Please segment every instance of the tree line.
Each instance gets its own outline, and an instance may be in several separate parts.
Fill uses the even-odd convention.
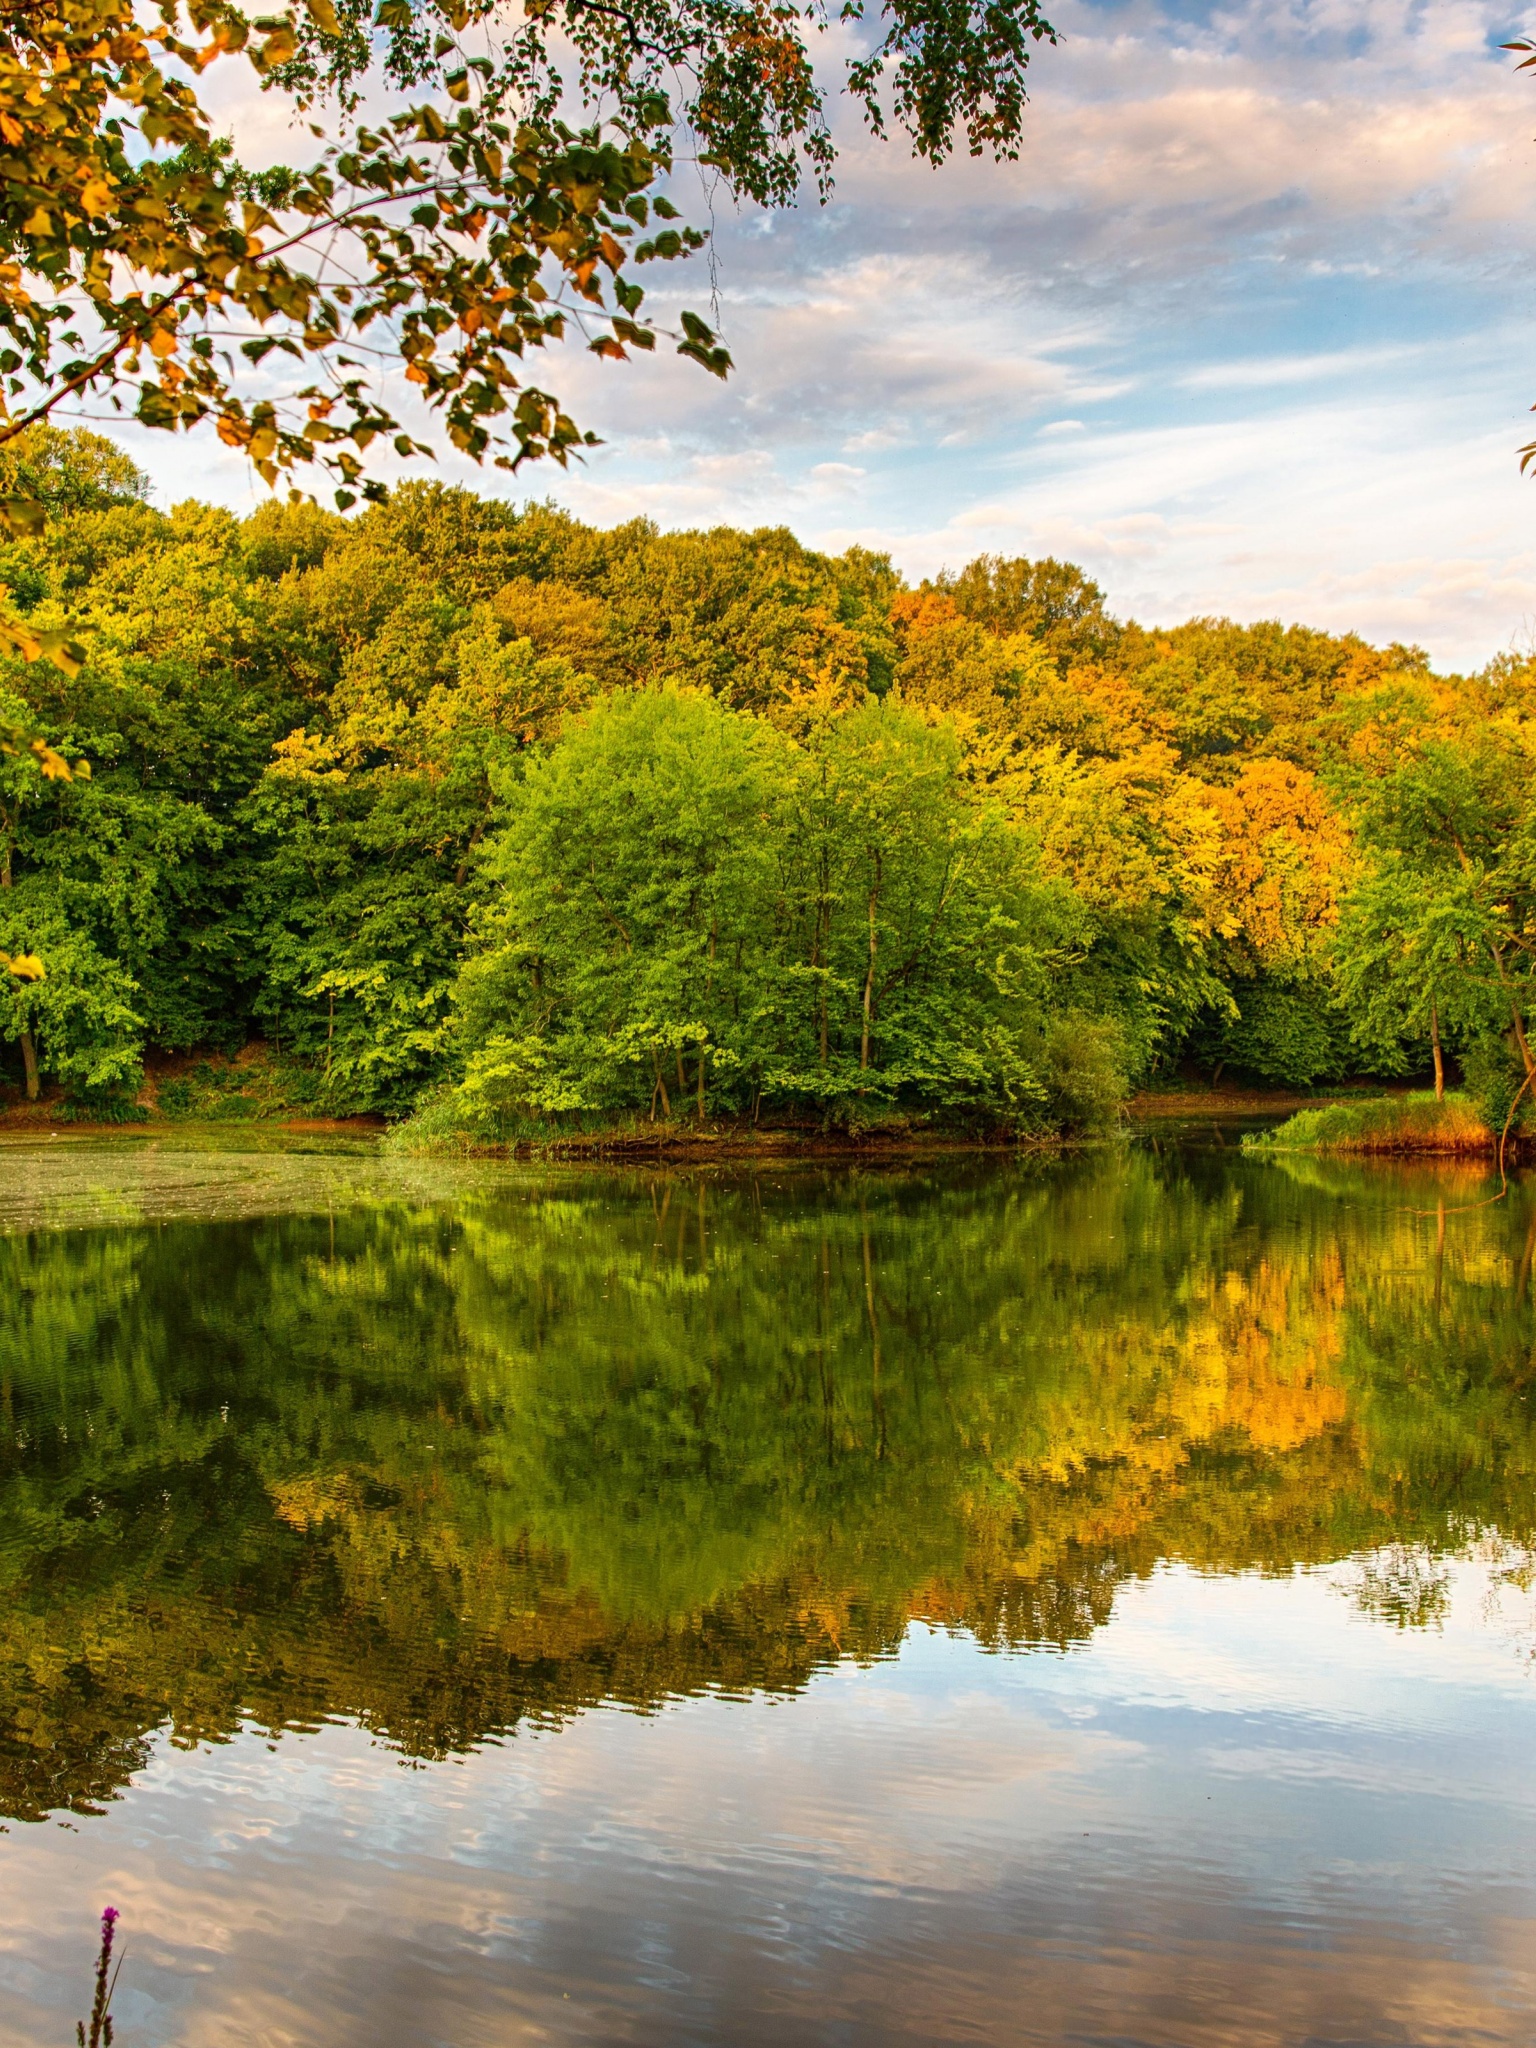
[[[901,1117],[1024,1131],[1101,1125],[1128,1088],[1184,1064],[1286,1084],[1464,1068],[1488,1103],[1507,1105],[1533,1069],[1526,1024],[1536,927],[1536,812],[1530,799],[1536,664],[1509,655],[1473,677],[1436,676],[1421,651],[1291,626],[1198,619],[1161,631],[1113,617],[1099,588],[1070,563],[986,558],[913,589],[882,554],[813,552],[784,530],[663,533],[644,520],[599,532],[557,509],[416,484],[354,517],[274,501],[247,518],[195,502],[158,512],[132,463],[100,436],[35,429],[0,481],[49,505],[47,529],[0,546],[0,582],[35,633],[73,633],[87,656],[77,672],[12,658],[0,666],[0,721],[41,743],[0,758],[0,952],[41,963],[41,975],[0,977],[4,1078],[107,1114],[130,1103],[154,1055],[264,1041],[315,1105],[494,1135],[555,1125],[812,1118],[855,1128]]]

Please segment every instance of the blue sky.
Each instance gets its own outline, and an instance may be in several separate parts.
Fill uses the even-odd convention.
[[[919,166],[842,115],[836,198],[776,216],[722,207],[714,234],[721,321],[738,367],[725,389],[681,362],[608,365],[570,351],[548,379],[606,439],[577,474],[483,479],[485,489],[549,495],[602,524],[643,511],[665,525],[786,523],[815,544],[883,547],[913,578],[984,551],[1067,554],[1100,578],[1115,609],[1157,624],[1201,612],[1283,618],[1425,644],[1441,666],[1469,666],[1536,632],[1536,483],[1520,481],[1515,450],[1536,429],[1532,254],[1536,230],[1536,89],[1497,48],[1526,22],[1478,0],[1335,0],[1222,7],[1066,0],[1051,10],[1063,40],[1036,57],[1027,143],[1018,163]],[[261,492],[213,442],[134,441],[166,500],[193,491],[246,506]],[[249,159],[281,153],[277,106],[242,95],[230,118]],[[700,265],[682,299],[703,306],[709,285]]]

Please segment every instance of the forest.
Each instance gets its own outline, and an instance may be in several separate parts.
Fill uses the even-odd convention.
[[[0,730],[36,736],[77,771],[60,776],[23,744],[0,756],[0,951],[42,971],[0,976],[0,1077],[9,1100],[50,1099],[64,1114],[133,1118],[192,1054],[216,1061],[257,1045],[284,1102],[494,1140],[536,1131],[738,1123],[1042,1133],[1104,1126],[1131,1089],[1179,1070],[1298,1087],[1360,1076],[1460,1079],[1496,1119],[1534,1071],[1525,1028],[1536,943],[1536,658],[1509,653],[1471,677],[1436,675],[1421,650],[1291,626],[1200,618],[1159,630],[1115,617],[1099,587],[1068,562],[985,557],[913,588],[882,553],[818,554],[781,529],[664,533],[645,520],[597,531],[556,508],[415,483],[349,516],[275,498],[247,518],[196,501],[157,511],[146,478],[104,437],[43,427],[7,449],[0,485],[48,505],[46,528],[0,545],[0,583],[35,633],[72,636],[84,661],[0,663]]]

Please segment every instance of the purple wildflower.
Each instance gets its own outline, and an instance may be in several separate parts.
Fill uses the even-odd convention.
[[[116,1907],[106,1907],[101,1915],[101,1939],[96,1970],[96,1984],[88,2031],[85,2021],[77,2023],[77,2048],[110,2048],[113,2040],[113,2023],[109,2009],[117,1974],[110,1969],[115,1925],[120,1915]]]

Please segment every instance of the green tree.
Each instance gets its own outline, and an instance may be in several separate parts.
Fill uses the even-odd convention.
[[[698,693],[646,690],[606,698],[555,748],[505,785],[505,820],[485,870],[491,893],[481,952],[466,965],[458,991],[458,1034],[468,1065],[458,1100],[477,1116],[634,1110],[673,1115],[689,1097],[694,1111],[804,1105],[859,1122],[900,1107],[1026,1122],[1049,1116],[1044,1051],[1051,1017],[1050,968],[1072,928],[1070,897],[1037,876],[1028,844],[965,783],[956,736],[893,702],[817,713],[800,741]]]
[[[1343,902],[1335,944],[1336,972],[1354,1040],[1385,1070],[1403,1067],[1429,1043],[1437,1099],[1444,1098],[1446,1034],[1473,1039],[1495,1028],[1499,1008],[1474,963],[1483,932],[1482,919],[1469,915],[1460,888],[1437,886],[1437,875],[1389,853],[1374,857]]]
[[[151,480],[113,440],[82,428],[63,428],[40,422],[0,445],[0,496],[35,501],[49,516],[147,502]]]
[[[299,729],[277,744],[273,761],[238,815],[255,857],[244,898],[262,976],[253,1014],[285,1047],[317,1066],[326,1102],[334,1109],[402,1111],[429,1076],[442,1044],[450,993],[476,899],[475,850],[494,820],[494,772],[587,695],[590,685],[559,658],[540,657],[527,640],[504,640],[494,615],[428,607],[424,621],[404,606],[390,617],[401,633],[380,635],[348,669],[329,702],[333,735]]]
[[[1348,739],[1334,776],[1355,825],[1366,868],[1346,926],[1345,961],[1356,988],[1368,978],[1372,954],[1382,964],[1366,1025],[1380,1035],[1395,1019],[1402,1036],[1428,1026],[1437,1037],[1440,1015],[1471,1034],[1498,1028],[1510,1033],[1527,1085],[1536,1087],[1536,1067],[1527,1026],[1536,961],[1536,812],[1531,803],[1536,731],[1518,704],[1491,703],[1480,693],[1419,683],[1388,686],[1351,704],[1344,729]]]
[[[1039,640],[1062,662],[1099,659],[1113,650],[1121,629],[1107,611],[1103,592],[1078,566],[1049,557],[1034,560],[986,555],[977,558],[960,571],[940,573],[933,587],[952,598],[961,612],[1001,637],[1022,633]]]
[[[232,831],[234,814],[291,716],[294,690],[274,656],[255,585],[241,560],[239,524],[225,513],[183,506],[169,519],[131,501],[62,516],[44,541],[12,544],[31,553],[44,618],[67,602],[90,624],[91,660],[70,674],[12,663],[8,678],[32,728],[53,735],[55,760],[84,752],[97,773],[45,780],[23,776],[9,834],[16,915],[32,897],[54,942],[75,930],[75,972],[95,958],[109,959],[134,988],[135,1042],[176,1048],[242,1037],[256,975],[241,903],[247,855]],[[54,1004],[38,990],[33,1004]]]
[[[66,783],[47,780],[35,758],[24,755],[0,764],[0,926],[6,951],[38,959],[44,972],[0,991],[5,1006],[0,1033],[22,1051],[28,1097],[38,1096],[41,1073],[50,1071],[68,1083],[94,1089],[136,1078],[149,1020],[161,1044],[177,1043],[177,987],[166,979],[167,954],[176,946],[171,923],[196,871],[198,850],[215,842],[217,833],[200,806],[133,786],[111,771]],[[199,1010],[188,1020],[193,1038],[205,1035],[210,1019]],[[93,749],[99,757],[111,748],[105,734]]]
[[[462,1096],[478,1113],[607,1110],[644,1103],[668,1116],[689,1097],[702,1123],[711,1086],[737,1102],[761,1067],[760,1025],[772,982],[769,911],[786,744],[769,727],[698,693],[644,689],[610,696],[553,752],[533,761],[505,790],[505,818],[485,871],[494,892],[483,952],[464,969],[458,1000],[460,1034],[470,1049]]]
[[[1073,923],[1069,897],[1040,880],[1029,841],[1011,830],[999,806],[967,785],[958,735],[897,702],[874,702],[817,719],[804,742],[788,848],[792,877],[788,898],[798,929],[795,953],[808,962],[815,1007],[814,1066],[806,1048],[778,1074],[779,1085],[858,1107],[901,1103],[993,1114],[1003,1121],[1026,1121],[1046,1097],[1038,1059],[1049,999],[1049,970]]]

